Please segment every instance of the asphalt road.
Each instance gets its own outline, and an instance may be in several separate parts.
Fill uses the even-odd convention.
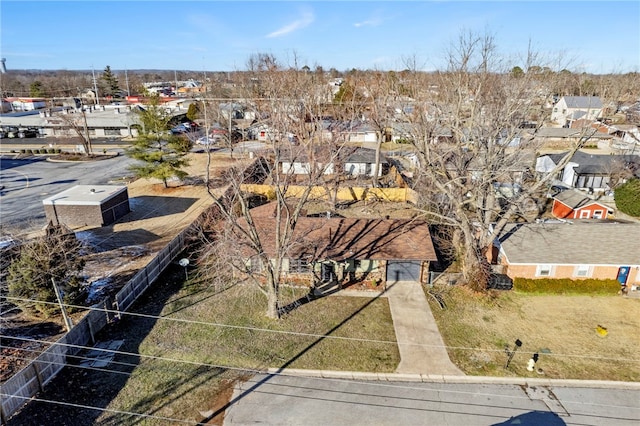
[[[640,421],[640,390],[578,388],[484,384],[457,384],[377,381],[365,382],[337,379],[276,376],[256,376],[236,389],[225,415],[224,425],[270,424],[287,425],[472,425],[541,425],[550,426],[573,425],[637,425]]]
[[[25,159],[14,159],[12,155],[1,155],[0,160],[0,214],[1,233],[15,235],[40,230],[47,224],[42,203],[43,199],[67,189],[75,185],[88,184],[103,185],[132,174],[126,169],[134,161],[122,155],[110,159],[90,162],[47,162],[44,157],[35,156]]]

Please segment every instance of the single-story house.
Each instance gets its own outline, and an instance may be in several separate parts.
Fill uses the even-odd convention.
[[[303,280],[310,285],[322,282],[330,282],[342,285],[364,280],[392,283],[400,281],[428,281],[429,263],[438,261],[427,223],[423,221],[383,219],[366,219],[327,217],[300,217],[297,223],[291,245],[288,250],[288,257],[283,263],[283,273],[287,276]],[[265,252],[272,259],[275,254],[275,242],[276,220],[271,214],[251,213]],[[260,261],[249,251],[245,251],[249,265],[254,270],[262,268]],[[273,204],[257,207],[264,212],[273,211]]]
[[[552,213],[553,216],[560,219],[607,219],[608,215],[613,213],[612,209],[605,205],[593,199],[585,192],[573,189],[559,192],[559,193],[553,196]]]
[[[116,185],[77,185],[43,200],[44,207],[47,220],[55,225],[62,224],[71,227],[78,227],[91,226],[96,227],[108,225],[130,212],[130,208],[127,187]]]
[[[607,133],[597,132],[593,133],[593,129],[589,127],[585,128],[568,128],[546,127],[542,127],[533,131],[527,131],[531,135],[533,143],[539,143],[543,146],[562,149],[564,147],[568,148],[573,145],[586,135],[589,135],[589,143],[594,142],[598,144],[603,143],[608,143],[612,141],[614,137]]]
[[[503,272],[513,279],[518,278],[562,278],[579,279],[584,278],[607,279],[617,279],[621,284],[634,285],[640,284],[640,225],[633,223],[623,223],[604,221],[591,221],[577,222],[553,220],[544,222],[508,225],[493,244],[498,250],[497,263],[503,265]]]
[[[337,153],[333,153],[326,149],[324,150],[319,149],[314,151],[314,160],[311,159],[303,146],[298,149],[292,149],[287,158],[283,158],[280,162],[279,168],[282,174],[305,175],[309,174],[312,169],[311,161],[315,160],[315,166],[317,171],[322,170],[324,175],[331,175],[337,173],[337,170],[341,170],[345,176],[373,176],[376,169],[375,149],[357,147],[353,148],[345,147],[341,148]],[[380,167],[378,170],[378,177],[387,173],[389,169],[389,164],[385,156],[381,153],[380,158]]]
[[[333,131],[337,136],[337,140],[345,142],[378,142],[379,136],[379,131],[372,125],[369,122],[360,120],[353,120],[351,121],[339,122],[334,126]]]

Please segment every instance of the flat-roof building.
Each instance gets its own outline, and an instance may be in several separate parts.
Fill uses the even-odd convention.
[[[70,227],[103,226],[113,223],[123,216],[130,212],[127,186],[105,185],[77,185],[43,200],[44,207],[47,220],[55,225],[62,224]]]

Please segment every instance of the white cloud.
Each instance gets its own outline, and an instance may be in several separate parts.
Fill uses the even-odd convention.
[[[379,18],[374,18],[372,19],[367,20],[360,22],[355,23],[352,25],[357,28],[367,26],[378,26],[382,24],[383,20]]]
[[[286,25],[275,31],[271,33],[266,36],[268,38],[273,38],[282,36],[288,34],[292,32],[306,27],[314,21],[314,17],[313,13],[309,12],[305,12],[301,18],[291,23]]]

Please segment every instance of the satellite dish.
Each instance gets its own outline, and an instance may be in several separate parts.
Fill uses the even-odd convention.
[[[179,265],[183,267],[187,267],[189,264],[189,260],[187,258],[183,258],[178,261]]]

